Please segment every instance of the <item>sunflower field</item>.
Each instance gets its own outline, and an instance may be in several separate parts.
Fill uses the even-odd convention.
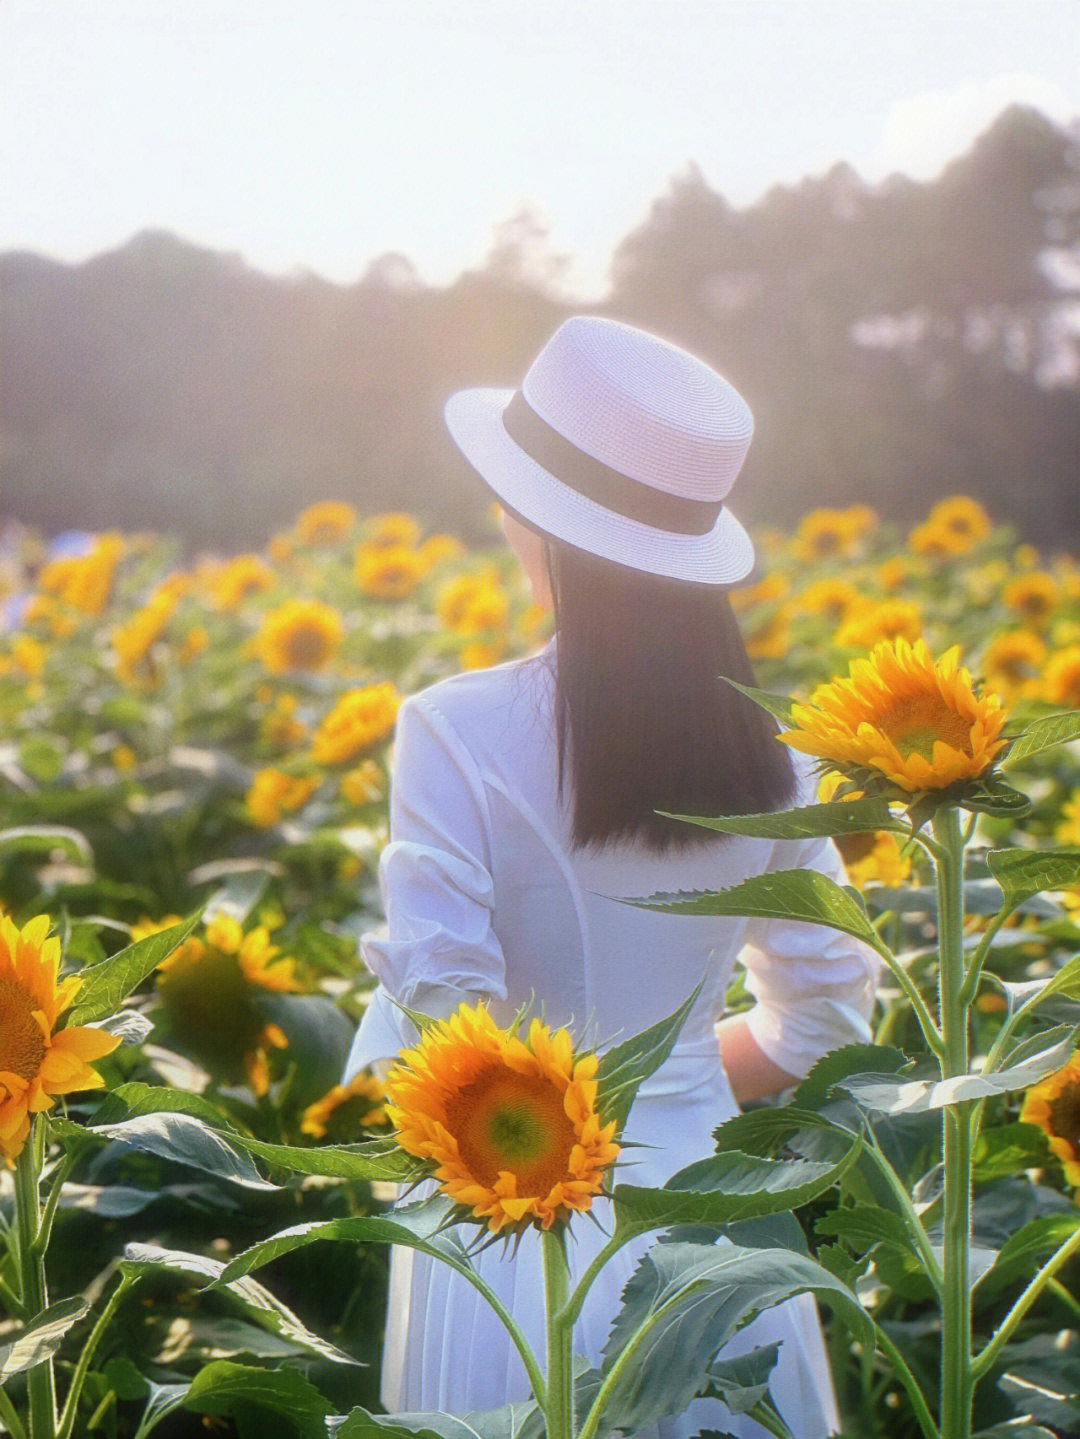
[[[315,503],[257,553],[190,559],[160,536],[102,533],[59,554],[21,530],[0,557],[0,1428],[18,1439],[180,1439],[189,1434],[405,1435],[417,1429],[375,1423],[392,1183],[405,1175],[391,1137],[401,1114],[372,1075],[338,1083],[372,980],[358,958],[359,937],[381,921],[375,866],[385,840],[390,749],[400,700],[447,675],[527,654],[548,638],[549,628],[502,543],[473,549],[398,512],[365,517],[341,501]],[[821,920],[866,936],[890,955],[874,1018],[875,1044],[828,1056],[794,1094],[743,1115],[717,1137],[761,1176],[759,1209],[714,1202],[709,1221],[747,1248],[780,1249],[822,1302],[844,1433],[848,1438],[1051,1439],[1080,1432],[1080,656],[1080,561],[1038,553],[966,496],[953,496],[907,531],[861,507],[809,512],[792,532],[758,531],[756,574],[732,595],[765,702],[825,764],[819,805],[801,814],[840,844],[851,882]],[[781,1434],[765,1396],[767,1366],[750,1378],[710,1371],[708,1383]],[[894,697],[877,751],[861,723],[875,685]],[[352,1243],[269,1245],[305,1225]],[[952,962],[960,979],[952,1012],[939,975]],[[671,1225],[707,1218],[687,1200]],[[595,1409],[591,1433],[625,1426]],[[949,1275],[963,1254],[962,1295]]]

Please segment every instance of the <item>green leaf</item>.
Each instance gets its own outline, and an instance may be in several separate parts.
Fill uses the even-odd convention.
[[[193,1115],[174,1112],[160,1112],[140,1115],[114,1124],[89,1126],[80,1132],[86,1137],[122,1144],[130,1148],[151,1152],[162,1158],[200,1169],[243,1187],[270,1191],[278,1187],[261,1177],[247,1154],[238,1151],[233,1145],[239,1136],[226,1136]]]
[[[1007,767],[1063,743],[1080,738],[1080,711],[1071,710],[1041,717],[1026,726],[1012,742],[999,763]]]
[[[943,1080],[883,1081],[879,1075],[855,1076],[840,1082],[837,1087],[850,1094],[861,1107],[893,1115],[926,1111],[966,1101],[990,1097],[1026,1088],[1063,1066],[1074,1052],[1076,1029],[1070,1026],[1059,1026],[1046,1034],[1035,1037],[1041,1047],[1020,1047],[1014,1052],[1015,1062],[1000,1070],[956,1076]]]
[[[261,1328],[284,1338],[308,1352],[336,1363],[353,1365],[358,1362],[306,1328],[296,1315],[253,1278],[244,1277],[231,1281],[223,1281],[224,1263],[204,1256],[138,1243],[128,1243],[124,1249],[124,1256],[120,1263],[121,1271],[133,1277],[165,1272],[205,1287],[212,1284],[226,1292],[241,1304],[248,1314]]]
[[[439,1412],[374,1415],[361,1407],[354,1408],[338,1427],[331,1420],[334,1439],[541,1439],[543,1432],[542,1418],[536,1402],[528,1401],[488,1411],[468,1413],[460,1418]]]
[[[1032,803],[1029,797],[1011,786],[998,774],[992,772],[984,776],[964,783],[956,787],[956,802],[968,810],[986,813],[993,816],[1019,818],[1031,809]],[[936,792],[947,801],[951,792]]]
[[[733,915],[802,921],[826,926],[850,934],[881,952],[882,943],[872,926],[860,899],[822,873],[812,870],[788,870],[754,876],[726,890],[662,894],[622,901],[639,907],[674,914],[722,916]]]
[[[107,1016],[98,1021],[92,1026],[118,1037],[123,1044],[137,1045],[143,1043],[153,1032],[153,1022],[141,1012],[130,1009],[124,1009]]]
[[[1041,892],[1061,889],[1074,883],[1080,876],[1080,849],[1030,850],[1012,848],[989,851],[986,856],[987,865],[1000,886],[1008,904],[1015,905]]]
[[[603,1355],[602,1374],[609,1374],[622,1351],[646,1322],[653,1321],[649,1332],[612,1392],[606,1423],[631,1434],[683,1410],[697,1393],[716,1353],[751,1316],[796,1294],[811,1291],[839,1311],[861,1340],[872,1342],[872,1325],[849,1289],[808,1256],[772,1249],[755,1250],[724,1243],[715,1246],[683,1243],[660,1243],[650,1249],[624,1289],[623,1306],[615,1317]]]
[[[618,1232],[666,1229],[676,1225],[719,1224],[798,1208],[837,1184],[862,1147],[857,1137],[839,1162],[768,1159],[729,1150],[693,1164],[676,1173],[661,1189],[651,1189],[619,1184],[613,1193]]]
[[[811,805],[784,811],[714,817],[701,817],[661,812],[667,817],[725,833],[752,837],[795,840],[816,837],[864,833],[882,830],[905,835],[910,833],[908,827],[894,817],[887,802],[879,797]]]
[[[77,1001],[70,1014],[69,1024],[81,1025],[114,1013],[133,990],[176,948],[190,935],[200,922],[201,914],[193,914],[179,924],[153,934],[129,946],[107,959],[84,970],[81,976],[83,983]]]
[[[842,1079],[856,1073],[896,1074],[908,1064],[908,1059],[900,1050],[890,1046],[867,1044],[850,1044],[828,1052],[817,1061],[795,1091],[792,1104],[803,1109],[814,1109],[826,1103],[834,1086]]]
[[[257,868],[246,868],[230,876],[227,882],[208,899],[204,911],[204,918],[207,923],[218,917],[230,917],[243,925],[265,893],[270,880],[270,873],[261,866]]]
[[[254,1405],[292,1422],[303,1439],[325,1439],[326,1431],[325,1417],[334,1410],[329,1400],[295,1368],[265,1369],[220,1359],[204,1367],[188,1387],[182,1402],[184,1408],[203,1414],[234,1415],[238,1408]]]
[[[301,1147],[273,1144],[239,1134],[230,1134],[230,1142],[269,1163],[279,1165],[294,1172],[352,1181],[412,1182],[423,1175],[425,1166],[401,1149],[392,1139],[369,1141],[353,1145]]]
[[[1021,1009],[1032,1010],[1049,999],[1059,996],[1072,1000],[1080,1000],[1080,955],[1073,955],[1050,979],[1015,982],[1002,981],[995,975],[988,976],[1004,991],[1009,1002],[1010,1013],[1014,1013]]]
[[[789,697],[777,695],[752,687],[741,684],[723,675],[724,681],[772,715],[786,727],[791,727],[793,702]]]
[[[596,1074],[598,1110],[604,1123],[616,1120],[617,1133],[623,1129],[640,1084],[657,1070],[669,1056],[685,1021],[701,991],[700,982],[672,1014],[622,1043],[611,1047],[600,1057]]]
[[[815,1233],[841,1238],[855,1254],[864,1255],[881,1245],[904,1254],[910,1253],[913,1247],[910,1233],[902,1216],[895,1211],[872,1205],[858,1204],[851,1207],[840,1207],[820,1217],[815,1224]]]
[[[418,1250],[449,1265],[461,1273],[472,1273],[472,1267],[459,1236],[445,1227],[453,1207],[441,1195],[417,1203],[398,1208],[384,1215],[374,1215],[326,1221],[313,1221],[287,1229],[243,1251],[227,1264],[222,1273],[222,1281],[227,1282],[258,1268],[286,1253],[321,1240],[343,1240],[347,1242],[394,1243]]]
[[[79,830],[64,826],[30,825],[11,827],[0,831],[0,849],[14,849],[34,853],[51,853],[58,850],[64,851],[69,859],[93,869],[94,863],[94,853],[86,837]]]
[[[1014,1121],[1004,1125],[982,1128],[979,1134],[973,1156],[973,1173],[977,1182],[1021,1173],[1025,1170],[1045,1167],[1053,1162],[1045,1133],[1036,1125]]]
[[[721,1399],[733,1414],[749,1413],[769,1393],[768,1378],[778,1359],[780,1346],[778,1342],[770,1345],[758,1346],[746,1353],[729,1360],[714,1360],[708,1370],[708,1387],[702,1397],[713,1397]]]
[[[1001,1292],[1014,1284],[1028,1280],[1039,1265],[1073,1235],[1080,1223],[1080,1213],[1057,1213],[1035,1217],[1011,1235],[1002,1247],[993,1266],[985,1271],[978,1282],[978,1300],[981,1305],[993,1302]]]
[[[229,1131],[232,1127],[228,1118],[208,1099],[191,1091],[165,1086],[153,1086],[134,1081],[121,1084],[108,1092],[94,1116],[95,1126],[153,1113],[183,1113],[202,1120],[208,1124]]]
[[[6,1381],[42,1363],[58,1351],[65,1335],[89,1312],[90,1303],[82,1297],[72,1297],[56,1302],[34,1317],[11,1342],[0,1345],[0,1381]]]

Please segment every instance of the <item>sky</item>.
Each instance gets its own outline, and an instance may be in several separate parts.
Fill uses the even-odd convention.
[[[1080,0],[5,0],[0,7],[0,251],[19,248],[74,262],[117,246],[146,228],[162,228],[275,274],[304,270],[350,284],[382,253],[402,252],[428,284],[444,284],[485,261],[501,225],[528,207],[547,233],[546,249],[568,257],[563,283],[576,295],[602,296],[613,250],[691,163],[732,205],[749,205],[776,183],[793,183],[845,159],[871,183],[895,171],[930,180],[1011,102],[1033,104],[1062,126],[1080,117]]]

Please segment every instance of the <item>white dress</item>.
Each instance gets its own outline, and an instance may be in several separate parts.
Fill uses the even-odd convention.
[[[713,1152],[712,1128],[739,1111],[719,1058],[714,1030],[737,956],[756,1000],[748,1023],[766,1056],[793,1074],[804,1075],[819,1056],[842,1043],[867,1040],[878,960],[856,940],[807,923],[677,916],[627,907],[617,898],[728,886],[766,870],[812,867],[842,879],[842,868],[832,842],[723,838],[663,857],[632,844],[575,852],[568,841],[568,815],[556,792],[552,645],[535,657],[445,680],[402,704],[396,734],[390,830],[379,868],[387,925],[362,941],[363,956],[379,982],[351,1051],[346,1075],[394,1054],[413,1038],[388,996],[422,1012],[444,1015],[465,998],[485,997],[503,1023],[528,998],[542,1004],[545,1018],[600,1048],[636,1033],[674,1010],[704,976],[704,987],[670,1058],[639,1092],[624,1136],[642,1145],[617,1172],[627,1182],[658,1185],[678,1169]],[[407,1250],[394,1251],[381,1397],[389,1412],[441,1410],[461,1414],[528,1398],[528,1384],[518,1355],[476,1291],[443,1265]],[[821,1439],[839,1426],[814,1300],[804,1295],[764,1313],[738,1334],[726,1354],[782,1340],[772,1393],[797,1439]],[[521,1323],[543,1362],[541,1247],[527,1233],[511,1262],[495,1244],[480,1254],[478,1265]],[[623,1249],[593,1287],[575,1335],[575,1350],[597,1364],[622,1289],[649,1241]],[[659,1424],[656,1439],[684,1439],[706,1427],[749,1437],[766,1432],[716,1401],[696,1401],[683,1417]],[[582,1269],[603,1238],[583,1217],[571,1224],[571,1270]],[[801,804],[813,801],[813,785],[805,760],[797,756]]]

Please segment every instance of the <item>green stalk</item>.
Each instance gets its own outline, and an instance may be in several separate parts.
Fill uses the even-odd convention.
[[[882,1150],[872,1130],[869,1130],[866,1151],[886,1181],[897,1203],[916,1248],[925,1273],[940,1298],[943,1292],[945,1282],[942,1267],[932,1246],[926,1229],[912,1202],[911,1196]]]
[[[941,1434],[931,1412],[917,1380],[897,1347],[880,1326],[875,1324],[876,1347],[892,1364],[895,1374],[903,1386],[926,1439],[941,1439]]]
[[[569,1274],[565,1248],[565,1226],[558,1226],[541,1233],[544,1268],[547,1348],[547,1393],[544,1405],[547,1439],[575,1439],[574,1386],[572,1359],[572,1321],[568,1321],[565,1314],[569,1289]]]
[[[43,1247],[40,1242],[40,1203],[39,1190],[45,1143],[45,1122],[42,1116],[35,1116],[31,1123],[31,1130],[17,1161],[15,1179],[16,1229],[22,1306],[27,1321],[32,1320],[48,1306]],[[53,1363],[50,1356],[27,1372],[27,1381],[30,1439],[56,1439],[56,1405]]]
[[[1077,1229],[1054,1253],[1035,1275],[1011,1307],[993,1335],[972,1363],[972,1375],[978,1379],[990,1368],[999,1353],[1023,1319],[1028,1310],[1060,1269],[1080,1250],[1080,1229]]]
[[[105,1306],[83,1346],[64,1404],[56,1439],[69,1439],[74,1425],[79,1398],[95,1352],[125,1293],[137,1281],[129,1275],[124,1275]]]
[[[26,1430],[11,1400],[6,1393],[2,1386],[0,1386],[0,1419],[6,1426],[12,1439],[27,1439]]]
[[[969,1280],[972,1202],[972,1101],[946,1106],[942,1113],[944,1173],[943,1212],[944,1233],[941,1356],[941,1439],[970,1439],[974,1386],[971,1363],[971,1305]],[[969,1067],[968,1010],[962,1001],[965,977],[963,938],[963,885],[964,845],[956,806],[943,807],[934,819],[934,834],[942,850],[937,865],[939,965],[939,1014],[945,1052],[940,1066],[943,1079],[968,1073]]]

